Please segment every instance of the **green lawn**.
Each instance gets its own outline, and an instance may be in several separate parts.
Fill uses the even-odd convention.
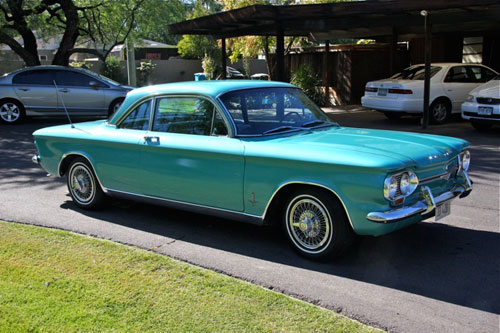
[[[233,278],[139,249],[66,232],[0,221],[0,332],[31,331],[164,331],[218,331],[235,332],[240,331],[363,332],[376,330],[329,311]]]

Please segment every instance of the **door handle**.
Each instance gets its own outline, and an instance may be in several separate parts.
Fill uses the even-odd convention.
[[[31,89],[27,88],[19,88],[19,90],[24,91],[28,91]]]
[[[70,91],[69,90],[65,88],[61,89],[58,91],[62,92],[66,93]]]
[[[144,136],[144,138],[145,142],[154,143],[156,144],[160,142],[160,138],[157,136]]]
[[[446,91],[452,92],[453,90],[454,89],[449,89]]]

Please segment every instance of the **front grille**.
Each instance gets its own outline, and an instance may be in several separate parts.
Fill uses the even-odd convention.
[[[481,104],[496,105],[500,104],[500,99],[498,98],[494,98],[478,97],[477,100],[477,102]]]
[[[469,112],[464,112],[464,115],[468,116],[484,118],[493,119],[500,119],[500,114],[484,115],[478,115],[477,113]]]

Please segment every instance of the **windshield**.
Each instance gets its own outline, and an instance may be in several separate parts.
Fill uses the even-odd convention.
[[[231,92],[224,94],[220,99],[230,114],[236,126],[238,135],[243,136],[269,135],[278,133],[294,131],[300,131],[315,128],[330,126],[335,126],[336,124],[330,121],[323,111],[310,100],[300,89],[294,88],[260,88],[256,89],[250,89]]]
[[[395,79],[412,80],[424,80],[425,76],[425,67],[426,66],[422,65],[421,66],[417,66],[411,67],[405,69],[401,72],[391,77],[391,78]],[[441,70],[442,67],[435,66],[431,66],[430,73],[431,73],[430,77],[432,77]]]
[[[83,68],[81,69],[91,75],[99,77],[101,80],[105,81],[110,84],[116,86],[120,86],[121,84],[113,80],[95,72]]]

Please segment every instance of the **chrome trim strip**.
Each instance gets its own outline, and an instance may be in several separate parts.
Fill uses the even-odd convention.
[[[259,225],[263,225],[263,219],[258,216],[230,210],[201,205],[175,200],[156,197],[111,189],[106,189],[108,195],[118,197],[137,200],[143,202],[155,204],[177,209],[220,217]]]
[[[447,178],[449,173],[447,172],[444,173],[428,177],[420,180],[420,185],[426,184],[433,181]]]
[[[261,218],[262,218],[264,221],[271,203],[278,192],[284,187],[288,185],[296,184],[303,185],[310,185],[320,187],[330,191],[331,192],[336,196],[341,203],[346,213],[349,222],[354,231],[355,230],[350,216],[346,206],[341,198],[335,191],[328,187],[324,185],[316,183],[300,181],[292,181],[283,184],[278,187],[273,194],[269,200],[267,204],[263,214]]]
[[[63,154],[58,164],[57,175],[58,177],[62,177],[61,172],[61,165],[65,158],[71,155],[77,155],[83,157],[88,161],[91,166],[93,172],[96,177],[99,184],[104,193],[107,193],[107,189],[103,186],[95,169],[93,165],[88,156],[78,152],[68,152],[64,154]]]
[[[39,155],[33,155],[32,158],[32,162],[36,164],[40,164],[40,159]]]
[[[454,198],[472,190],[462,186],[458,186],[447,192],[445,192],[436,197],[433,196],[431,191],[427,186],[423,186],[421,196],[423,200],[419,201],[412,205],[383,212],[370,212],[366,217],[369,221],[380,223],[391,223],[419,214],[424,215],[432,212],[439,205]]]

